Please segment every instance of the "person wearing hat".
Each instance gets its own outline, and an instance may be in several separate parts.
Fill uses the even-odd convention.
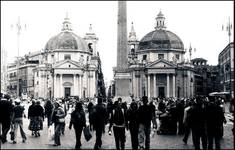
[[[15,137],[13,141],[13,144],[16,144],[17,143],[16,140],[17,135],[18,127],[20,127],[20,131],[22,139],[23,139],[22,141],[24,144],[27,138],[26,139],[26,135],[23,129],[23,115],[26,119],[25,113],[24,115],[24,110],[25,110],[23,106],[20,105],[21,102],[20,99],[16,99],[15,102],[15,106],[13,110],[13,120],[12,120],[14,128],[14,133]]]
[[[2,126],[2,130],[1,128],[2,132],[1,138],[3,145],[6,141],[7,143],[7,136],[6,136],[9,130],[10,130],[10,126],[12,117],[13,109],[14,108],[13,104],[9,101],[10,97],[6,96],[1,93],[2,95],[1,94],[0,107],[0,123]]]
[[[144,104],[139,107],[138,112],[139,132],[138,138],[139,140],[139,145],[140,149],[146,149],[146,150],[150,149],[150,136],[151,126],[151,122],[153,115],[151,108],[148,103],[148,98],[147,96],[143,96],[142,99],[143,103]]]

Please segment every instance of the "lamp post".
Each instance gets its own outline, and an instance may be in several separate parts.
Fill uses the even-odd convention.
[[[19,60],[20,62],[19,58],[20,44],[20,36],[22,28],[22,26],[20,22],[20,17],[18,17],[18,22],[16,23],[17,35],[17,51],[18,49],[17,54],[17,87],[16,96],[19,97],[19,71],[20,64]],[[11,29],[12,28],[15,26],[11,25]],[[26,28],[26,23],[25,25],[25,30]]]
[[[222,25],[222,30],[226,30],[224,31],[228,32],[229,42],[229,44],[231,40],[231,36],[232,24],[230,22],[230,16],[227,24],[226,27],[226,29],[224,29],[224,25]]]
[[[189,59],[190,70],[189,74],[190,78],[190,96],[191,98],[193,94],[192,89],[192,83],[193,81],[191,75],[191,70],[192,72],[191,65],[191,61],[192,51],[192,47],[190,42],[189,51],[189,55],[190,59],[189,57],[190,61]],[[196,48],[194,48],[194,53],[196,50]]]

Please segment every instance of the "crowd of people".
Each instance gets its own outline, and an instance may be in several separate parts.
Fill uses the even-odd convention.
[[[201,146],[204,149],[213,149],[213,143],[215,143],[215,148],[220,150],[220,141],[223,136],[223,123],[226,123],[226,119],[224,115],[224,109],[222,105],[223,102],[221,98],[196,96],[195,98],[185,98],[181,99],[173,98],[164,98],[150,99],[144,95],[140,100],[133,99],[130,104],[123,102],[122,98],[118,98],[114,103],[110,98],[104,104],[104,99],[100,97],[97,98],[97,104],[92,101],[88,101],[88,105],[84,105],[84,102],[77,100],[74,104],[69,103],[68,99],[46,100],[43,106],[39,100],[32,99],[29,106],[27,116],[30,121],[29,122],[28,129],[32,131],[32,135],[30,136],[40,137],[40,130],[43,130],[43,123],[46,117],[47,119],[47,127],[54,125],[54,146],[61,146],[60,135],[65,133],[65,118],[68,114],[68,110],[72,108],[69,125],[69,129],[74,128],[76,140],[75,149],[81,149],[82,145],[81,140],[81,135],[85,127],[92,131],[95,131],[96,138],[94,146],[94,149],[101,149],[102,145],[102,136],[105,131],[105,127],[108,123],[108,134],[114,136],[115,144],[117,150],[121,149],[125,149],[126,137],[126,132],[130,132],[132,149],[150,149],[150,135],[152,130],[159,134],[176,134],[183,135],[182,143],[187,144],[188,138],[191,130],[193,144],[196,150],[200,149]],[[0,107],[0,119],[2,126],[1,142],[3,143],[7,142],[7,135],[10,130],[11,139],[13,144],[17,143],[16,139],[18,127],[20,127],[22,142],[26,142],[27,138],[23,128],[23,117],[26,118],[26,114],[24,112],[25,108],[21,105],[21,101],[17,99],[13,101],[9,96],[1,96]],[[160,124],[157,123],[157,119],[159,119]],[[86,118],[86,113],[88,113],[88,118]]]

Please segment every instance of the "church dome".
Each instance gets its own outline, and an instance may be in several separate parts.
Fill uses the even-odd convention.
[[[86,43],[83,39],[72,32],[63,31],[57,35],[51,38],[47,43],[45,47],[46,50],[54,50],[59,49],[64,50],[68,49],[79,50],[87,51],[87,47]]]
[[[182,51],[184,50],[184,46],[182,41],[177,35],[170,31],[166,30],[165,19],[165,18],[161,11],[160,12],[156,18],[156,23],[155,30],[150,32],[143,37],[140,41],[138,49],[141,51],[142,50],[182,50]]]
[[[51,38],[47,43],[45,47],[45,50],[77,50],[88,51],[88,48],[86,42],[80,37],[73,33],[71,28],[71,24],[68,17],[66,17],[63,23],[63,25],[62,32]]]
[[[175,34],[170,31],[164,30],[155,30],[145,35],[141,40],[139,44],[139,50],[145,50],[149,49],[160,50],[169,50],[171,49],[184,50],[184,46],[182,40]]]

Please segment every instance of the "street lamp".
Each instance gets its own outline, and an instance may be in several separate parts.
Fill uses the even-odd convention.
[[[17,57],[17,86],[16,97],[19,97],[19,84],[20,86],[19,81],[19,69],[20,65],[19,60],[20,62],[19,58],[20,44],[19,39],[20,41],[20,36],[22,28],[22,26],[20,22],[20,17],[18,17],[18,22],[16,23],[17,35],[17,50],[18,48]],[[12,28],[15,26],[11,25],[11,29]],[[26,28],[26,23],[25,25],[25,30]]]
[[[192,72],[191,67],[191,61],[192,51],[193,53],[191,44],[190,42],[189,51],[189,55],[190,59],[189,57],[190,61],[189,59],[190,70],[189,74],[190,78],[190,96],[191,98],[193,94],[192,89],[192,84],[193,80],[191,76],[191,70]],[[194,48],[194,53],[196,50],[196,48]]]
[[[229,32],[228,33],[229,41],[230,44],[231,38],[231,34],[232,24],[230,22],[230,16],[228,22],[226,26],[226,30],[225,31]],[[223,24],[222,26],[222,30],[224,30],[224,26]]]

